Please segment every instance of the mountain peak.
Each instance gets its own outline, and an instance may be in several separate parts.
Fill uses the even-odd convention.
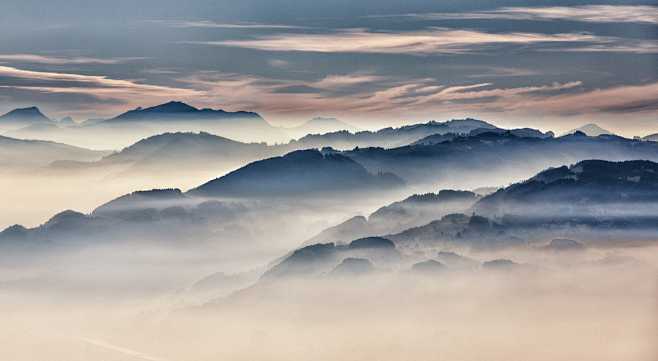
[[[256,113],[243,111],[229,112],[219,109],[218,110],[206,108],[200,109],[180,101],[172,101],[146,108],[139,107],[121,114],[114,118],[106,120],[110,122],[135,121],[157,121],[161,120],[178,121],[202,121],[228,119],[247,119],[255,121],[259,124],[264,124],[264,120]]]
[[[589,123],[577,128],[572,130],[566,133],[565,135],[573,134],[577,132],[581,132],[588,136],[612,135],[614,134],[612,132],[601,127],[594,123]]]
[[[198,109],[183,102],[177,101],[171,101],[169,102],[145,109],[145,111],[161,112],[174,113],[181,113],[194,112],[198,111]]]
[[[13,121],[50,121],[40,110],[37,106],[30,106],[32,107],[19,108],[12,110],[4,115],[0,117],[0,121],[3,119]]]

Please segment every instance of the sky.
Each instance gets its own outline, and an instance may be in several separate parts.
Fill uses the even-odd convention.
[[[301,1],[297,0],[185,1],[161,0],[50,0],[3,0],[0,13],[0,114],[17,107],[37,105],[53,119],[71,115],[76,120],[109,117],[138,106],[149,106],[177,99],[198,107],[256,111],[276,125],[293,125],[315,116],[335,116],[364,128],[377,128],[420,121],[475,117],[509,127],[528,126],[563,131],[592,121],[624,135],[644,135],[658,131],[658,5],[653,1],[605,1],[363,0]]]

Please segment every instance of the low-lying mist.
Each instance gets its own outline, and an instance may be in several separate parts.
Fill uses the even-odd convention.
[[[144,254],[137,248],[133,255],[107,249],[82,253],[58,266],[62,275],[39,287],[3,283],[0,289],[0,310],[3,315],[3,326],[0,330],[0,359],[21,361],[48,360],[256,360],[337,360],[398,360],[423,359],[470,360],[655,360],[658,331],[658,263],[656,247],[590,249],[580,252],[550,252],[526,250],[468,254],[479,261],[503,258],[514,260],[520,267],[513,269],[478,268],[466,271],[417,272],[406,269],[377,268],[371,275],[306,277],[268,281],[251,279],[235,283],[233,292],[225,292],[219,297],[194,292],[195,277],[211,270],[211,265],[179,253],[177,265],[165,252]],[[155,289],[157,284],[175,285],[176,293]],[[143,281],[143,291],[136,292],[126,285]]]

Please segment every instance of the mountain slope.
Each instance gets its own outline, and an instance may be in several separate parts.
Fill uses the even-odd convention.
[[[482,199],[475,205],[474,210],[479,214],[498,217],[508,216],[525,217],[550,217],[554,219],[562,218],[595,216],[600,217],[650,214],[647,208],[658,202],[658,163],[647,161],[635,161],[613,162],[598,160],[586,160],[571,166],[548,169],[523,182],[512,185]]]
[[[0,166],[15,166],[19,167],[28,166],[44,166],[59,160],[68,160],[84,162],[94,161],[109,153],[105,151],[96,151],[48,141],[30,140],[17,139],[3,136],[0,136]]]
[[[257,113],[241,111],[233,112],[229,112],[222,110],[206,109],[198,109],[182,102],[172,101],[167,103],[145,108],[139,108],[125,112],[113,118],[106,120],[105,123],[134,122],[163,121],[176,121],[195,120],[199,121],[208,120],[237,119],[253,120],[262,123],[266,123]]]
[[[565,135],[573,134],[577,132],[581,132],[589,136],[595,137],[601,135],[613,135],[615,134],[593,123],[590,123],[569,131],[564,134]]]
[[[103,158],[102,163],[131,163],[134,171],[144,172],[148,171],[171,170],[186,168],[191,171],[196,168],[204,168],[217,173],[224,169],[231,169],[252,161],[276,154],[276,150],[262,143],[244,143],[204,132],[197,133],[185,132],[166,133],[146,138],[118,152]]]
[[[302,147],[308,148],[313,147],[317,148],[327,146],[337,149],[351,149],[355,147],[397,147],[410,144],[428,136],[436,134],[467,134],[476,129],[496,129],[496,127],[486,122],[479,120],[467,118],[442,122],[431,121],[427,123],[417,124],[405,126],[398,128],[387,128],[379,130],[375,132],[367,131],[352,133],[348,131],[344,131],[322,134],[314,134],[308,135],[296,141]]]
[[[285,132],[291,135],[291,137],[296,138],[302,137],[311,134],[321,134],[343,130],[351,132],[359,132],[358,128],[342,121],[336,118],[328,117],[316,117],[296,127],[288,128],[284,128]]]
[[[615,161],[642,159],[658,161],[658,144],[608,135],[589,137],[581,133],[555,138],[520,137],[509,133],[487,132],[470,136],[460,136],[452,140],[430,145],[414,145],[388,149],[376,148],[361,148],[341,153],[357,161],[371,171],[384,171],[400,175],[410,184],[440,184],[445,188],[459,188],[474,189],[480,187],[507,184],[529,177],[549,167],[571,164],[588,159],[601,159]]]
[[[204,184],[190,191],[192,195],[218,197],[270,197],[304,195],[311,196],[335,192],[358,192],[389,189],[404,184],[397,176],[390,174],[372,174],[365,170],[361,165],[347,157],[334,153],[324,154],[316,150],[301,150],[292,152],[280,157],[271,158],[251,163],[224,176]]]
[[[0,124],[8,123],[12,123],[21,124],[27,126],[36,123],[48,123],[53,121],[48,118],[36,107],[29,107],[27,108],[23,108],[15,109],[1,116],[0,117]]]
[[[353,217],[342,223],[324,230],[304,243],[311,244],[333,242],[340,244],[362,237],[394,233],[413,227],[423,225],[452,213],[466,212],[480,198],[476,194],[466,191],[442,190],[438,192],[411,196],[405,199],[380,208],[369,215],[367,219],[362,216]]]

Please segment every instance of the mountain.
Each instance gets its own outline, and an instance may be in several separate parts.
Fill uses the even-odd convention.
[[[658,201],[658,164],[650,161],[632,161],[614,162],[598,160],[585,160],[574,165],[548,169],[523,182],[512,185],[482,199],[474,207],[475,213],[491,217],[549,218],[553,221],[578,217],[595,216],[599,218],[649,215],[649,208]]]
[[[439,273],[445,271],[446,267],[440,262],[435,260],[425,260],[427,261],[420,262],[413,265],[412,266],[411,270],[414,272],[426,274],[433,274],[439,272]]]
[[[613,135],[615,134],[593,123],[590,123],[569,131],[564,134],[565,135],[573,134],[577,132],[581,132],[589,136],[595,137],[601,135]]]
[[[478,128],[471,131],[466,135],[470,136],[474,136],[485,133],[505,134],[523,138],[536,138],[545,139],[554,137],[554,133],[549,131],[545,133],[535,129],[529,128],[508,129],[492,128]],[[453,140],[461,135],[460,134],[450,133],[445,134],[434,134],[419,140],[410,145],[432,145]]]
[[[508,271],[516,268],[520,266],[519,264],[513,261],[506,259],[494,259],[496,260],[487,261],[482,263],[482,268],[486,270]]]
[[[370,214],[368,218],[361,216],[353,217],[342,223],[324,230],[309,240],[305,244],[332,242],[342,244],[356,238],[369,236],[396,233],[414,227],[423,225],[449,214],[465,212],[471,208],[480,197],[470,191],[442,190],[437,193],[417,194],[383,207]]]
[[[272,126],[256,112],[242,111],[231,112],[219,109],[197,108],[182,102],[172,101],[167,103],[145,108],[139,107],[121,114],[115,117],[101,121],[83,123],[81,129],[75,129],[79,133],[96,135],[100,132],[105,135],[109,134],[118,139],[132,139],[132,141],[123,145],[132,143],[141,138],[147,137],[166,132],[207,132],[224,136],[228,138],[246,142],[262,141],[273,142],[286,142],[291,139],[281,128]]]
[[[389,173],[372,174],[367,171],[358,163],[340,154],[332,153],[323,153],[317,150],[301,150],[292,152],[280,157],[276,157],[254,162],[224,176],[206,183],[190,191],[191,195],[213,197],[264,197],[268,198],[283,196],[316,196],[336,192],[357,192],[378,191],[395,188],[405,184],[396,176]]]
[[[373,272],[375,268],[373,264],[370,260],[363,258],[354,258],[350,257],[342,260],[329,274],[333,276],[344,277],[355,277],[359,276]]]
[[[558,238],[594,239],[600,242],[631,242],[635,240],[654,240],[658,218],[658,163],[647,161],[635,161],[613,162],[587,159],[574,165],[548,169],[525,181],[511,185],[481,199],[465,214],[451,214],[422,226],[410,228],[399,233],[382,236],[393,241],[399,249],[412,249],[437,247],[494,248],[524,246],[533,243]],[[566,242],[557,241],[552,248],[563,246]]]
[[[642,159],[658,161],[658,144],[608,135],[590,137],[580,132],[575,134],[556,138],[521,137],[510,133],[487,132],[475,135],[460,136],[448,141],[429,145],[412,145],[387,149],[370,147],[355,149],[340,153],[362,164],[367,170],[390,172],[401,176],[410,185],[416,184],[433,185],[438,183],[447,188],[462,188],[473,189],[485,186],[495,186],[514,182],[521,178],[526,178],[549,167],[571,164],[588,159],[601,159],[615,161]]]
[[[339,244],[345,244],[350,241],[358,238],[367,239],[375,239],[379,237],[367,237],[377,235],[393,234],[417,227],[422,226],[451,214],[458,213],[466,213],[481,197],[469,191],[442,190],[437,193],[431,193],[411,196],[401,201],[382,207],[370,214],[368,218],[361,216],[354,217],[340,224],[324,230],[319,234],[308,240],[304,244],[311,244],[333,242]]]
[[[145,108],[139,107],[121,114],[104,122],[105,123],[136,122],[165,121],[180,121],[193,120],[200,121],[213,120],[211,121],[234,119],[241,119],[253,121],[257,123],[265,123],[265,120],[260,117],[257,113],[243,111],[231,112],[206,108],[202,109],[198,109],[185,103],[176,101],[172,101],[167,103]]]
[[[478,215],[450,214],[422,226],[410,228],[399,233],[383,236],[395,242],[397,248],[404,250],[444,248],[483,249],[488,250],[524,246],[528,244],[526,240],[517,236],[506,224]]]
[[[1,116],[0,117],[0,125],[10,124],[24,126],[41,123],[50,123],[53,121],[48,118],[36,107],[29,107],[23,108],[15,109]]]
[[[77,124],[73,119],[72,117],[68,116],[66,116],[58,121],[58,125],[59,124],[63,126],[76,126]]]
[[[641,138],[642,140],[649,141],[658,142],[658,133],[654,133]]]
[[[134,211],[141,212],[145,209],[163,209],[169,207],[178,205],[187,198],[179,189],[158,189],[147,191],[138,191],[122,196],[100,206],[93,211],[92,215],[99,216],[110,216],[114,215],[125,218],[134,216]]]
[[[363,274],[371,271],[376,267],[385,267],[399,263],[401,259],[400,254],[393,243],[389,240],[377,236],[353,241],[346,245],[338,245],[331,243],[309,245],[295,250],[274,265],[264,273],[261,279],[267,281],[284,279],[292,277],[315,277],[330,274],[336,275],[355,274]]]
[[[288,128],[283,129],[293,138],[298,138],[310,134],[322,134],[332,132],[340,131],[342,130],[352,132],[358,132],[359,128],[332,117],[315,117],[310,120],[296,127]]]
[[[25,167],[45,166],[55,161],[62,160],[68,160],[84,162],[94,161],[99,159],[109,153],[105,151],[96,151],[53,142],[36,140],[26,140],[0,136],[0,166]]]
[[[98,163],[102,164],[131,164],[130,173],[147,173],[173,171],[184,169],[188,172],[192,172],[196,170],[204,170],[212,174],[216,174],[236,168],[246,163],[281,153],[277,148],[269,147],[263,143],[244,143],[204,132],[197,133],[187,132],[179,132],[175,133],[165,133],[143,139],[132,145],[105,157]]]
[[[457,269],[474,269],[479,266],[479,262],[471,258],[458,254],[454,252],[446,251],[441,251],[437,253],[436,259],[450,268]]]
[[[352,149],[356,147],[397,147],[410,144],[428,136],[438,134],[448,134],[465,135],[476,129],[484,128],[487,129],[497,129],[496,127],[486,122],[479,120],[467,118],[443,122],[431,121],[426,123],[404,126],[397,128],[386,128],[374,132],[370,131],[365,131],[353,133],[345,130],[337,132],[322,134],[310,134],[291,143],[297,143],[299,147],[310,148],[331,147],[337,149]]]
[[[89,214],[70,211],[61,212],[39,226],[32,228],[13,226],[0,233],[0,247],[22,242],[28,244],[48,243],[55,246],[83,246],[101,245],[106,242],[116,244],[138,240],[142,242],[154,241],[164,245],[169,242],[181,246],[180,240],[188,239],[192,234],[194,242],[184,243],[191,247],[197,247],[201,245],[221,247],[224,241],[234,249],[242,247],[248,248],[255,244],[249,234],[259,225],[248,216],[249,210],[243,204],[192,199],[177,189],[154,189],[147,191],[138,191],[117,198],[99,206]],[[236,238],[242,239],[244,244],[237,245],[233,244]],[[219,234],[216,229],[223,230]]]

